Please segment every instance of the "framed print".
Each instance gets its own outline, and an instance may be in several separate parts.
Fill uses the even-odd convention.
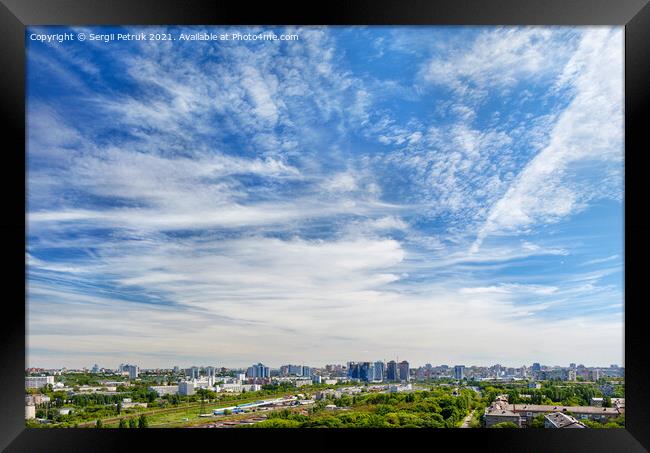
[[[214,430],[236,443],[259,435],[261,442],[280,442],[296,433],[304,440],[359,436],[361,441],[439,435],[457,443],[498,444],[512,451],[643,451],[649,446],[646,343],[639,273],[647,247],[642,223],[646,135],[641,119],[648,104],[648,7],[645,2],[599,3],[523,2],[352,2],[307,13],[300,6],[172,3],[6,2],[3,7],[3,115],[14,142],[6,148],[8,215],[3,227],[9,245],[7,287],[13,288],[4,342],[3,447],[8,451],[115,449],[126,440],[166,446],[172,437],[213,436]]]

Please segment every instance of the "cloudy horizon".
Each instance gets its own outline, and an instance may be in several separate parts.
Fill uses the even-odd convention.
[[[201,365],[244,367],[260,361],[273,367],[292,362],[315,366],[349,361],[406,359],[413,364],[520,365],[534,362],[565,366],[572,362],[593,366],[623,365],[623,169],[623,27],[129,27],[132,32],[224,31],[296,33],[300,40],[288,42],[27,42],[27,366],[116,368],[119,363],[135,363],[144,368]],[[103,33],[126,28],[30,27],[28,33],[56,30]]]

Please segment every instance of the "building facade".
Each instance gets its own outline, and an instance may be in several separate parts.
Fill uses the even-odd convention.
[[[44,386],[49,384],[54,386],[54,376],[29,376],[25,378],[25,388],[40,388]]]
[[[399,365],[399,380],[402,381],[408,382],[410,379],[410,371],[409,362],[405,361],[400,362]]]
[[[387,380],[390,381],[398,381],[399,379],[399,375],[398,366],[396,362],[391,360],[387,364]]]

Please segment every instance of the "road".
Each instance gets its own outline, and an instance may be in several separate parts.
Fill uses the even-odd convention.
[[[461,428],[468,428],[470,427],[470,423],[475,413],[475,411],[472,411],[463,421],[463,422],[460,427]]]

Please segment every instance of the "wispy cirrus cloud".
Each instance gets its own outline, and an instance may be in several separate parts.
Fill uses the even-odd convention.
[[[564,341],[584,346],[584,362],[619,362],[622,334],[620,268],[603,268],[597,257],[620,255],[620,243],[610,227],[574,217],[610,200],[609,217],[616,218],[623,144],[617,124],[622,106],[622,80],[598,67],[622,65],[621,30],[611,29],[518,28],[438,30],[426,41],[421,28],[366,29],[286,27],[301,36],[300,41],[281,43],[136,43],[116,49],[97,44],[53,51],[34,47],[29,53],[28,142],[28,293],[30,362],[76,366],[95,359],[166,366],[183,357],[240,366],[261,359],[277,366],[282,361],[321,362],[387,358],[398,354],[414,362],[492,360],[516,364],[537,360],[570,361]],[[350,43],[352,37],[371,38],[377,51],[366,61]],[[64,94],[43,83],[40,68],[56,67],[55,84],[77,88]],[[525,332],[534,327],[541,336],[563,336],[562,344],[545,343],[543,351]],[[587,225],[593,237],[575,240]],[[406,57],[411,65],[391,64]],[[551,220],[558,231],[545,230]]]

